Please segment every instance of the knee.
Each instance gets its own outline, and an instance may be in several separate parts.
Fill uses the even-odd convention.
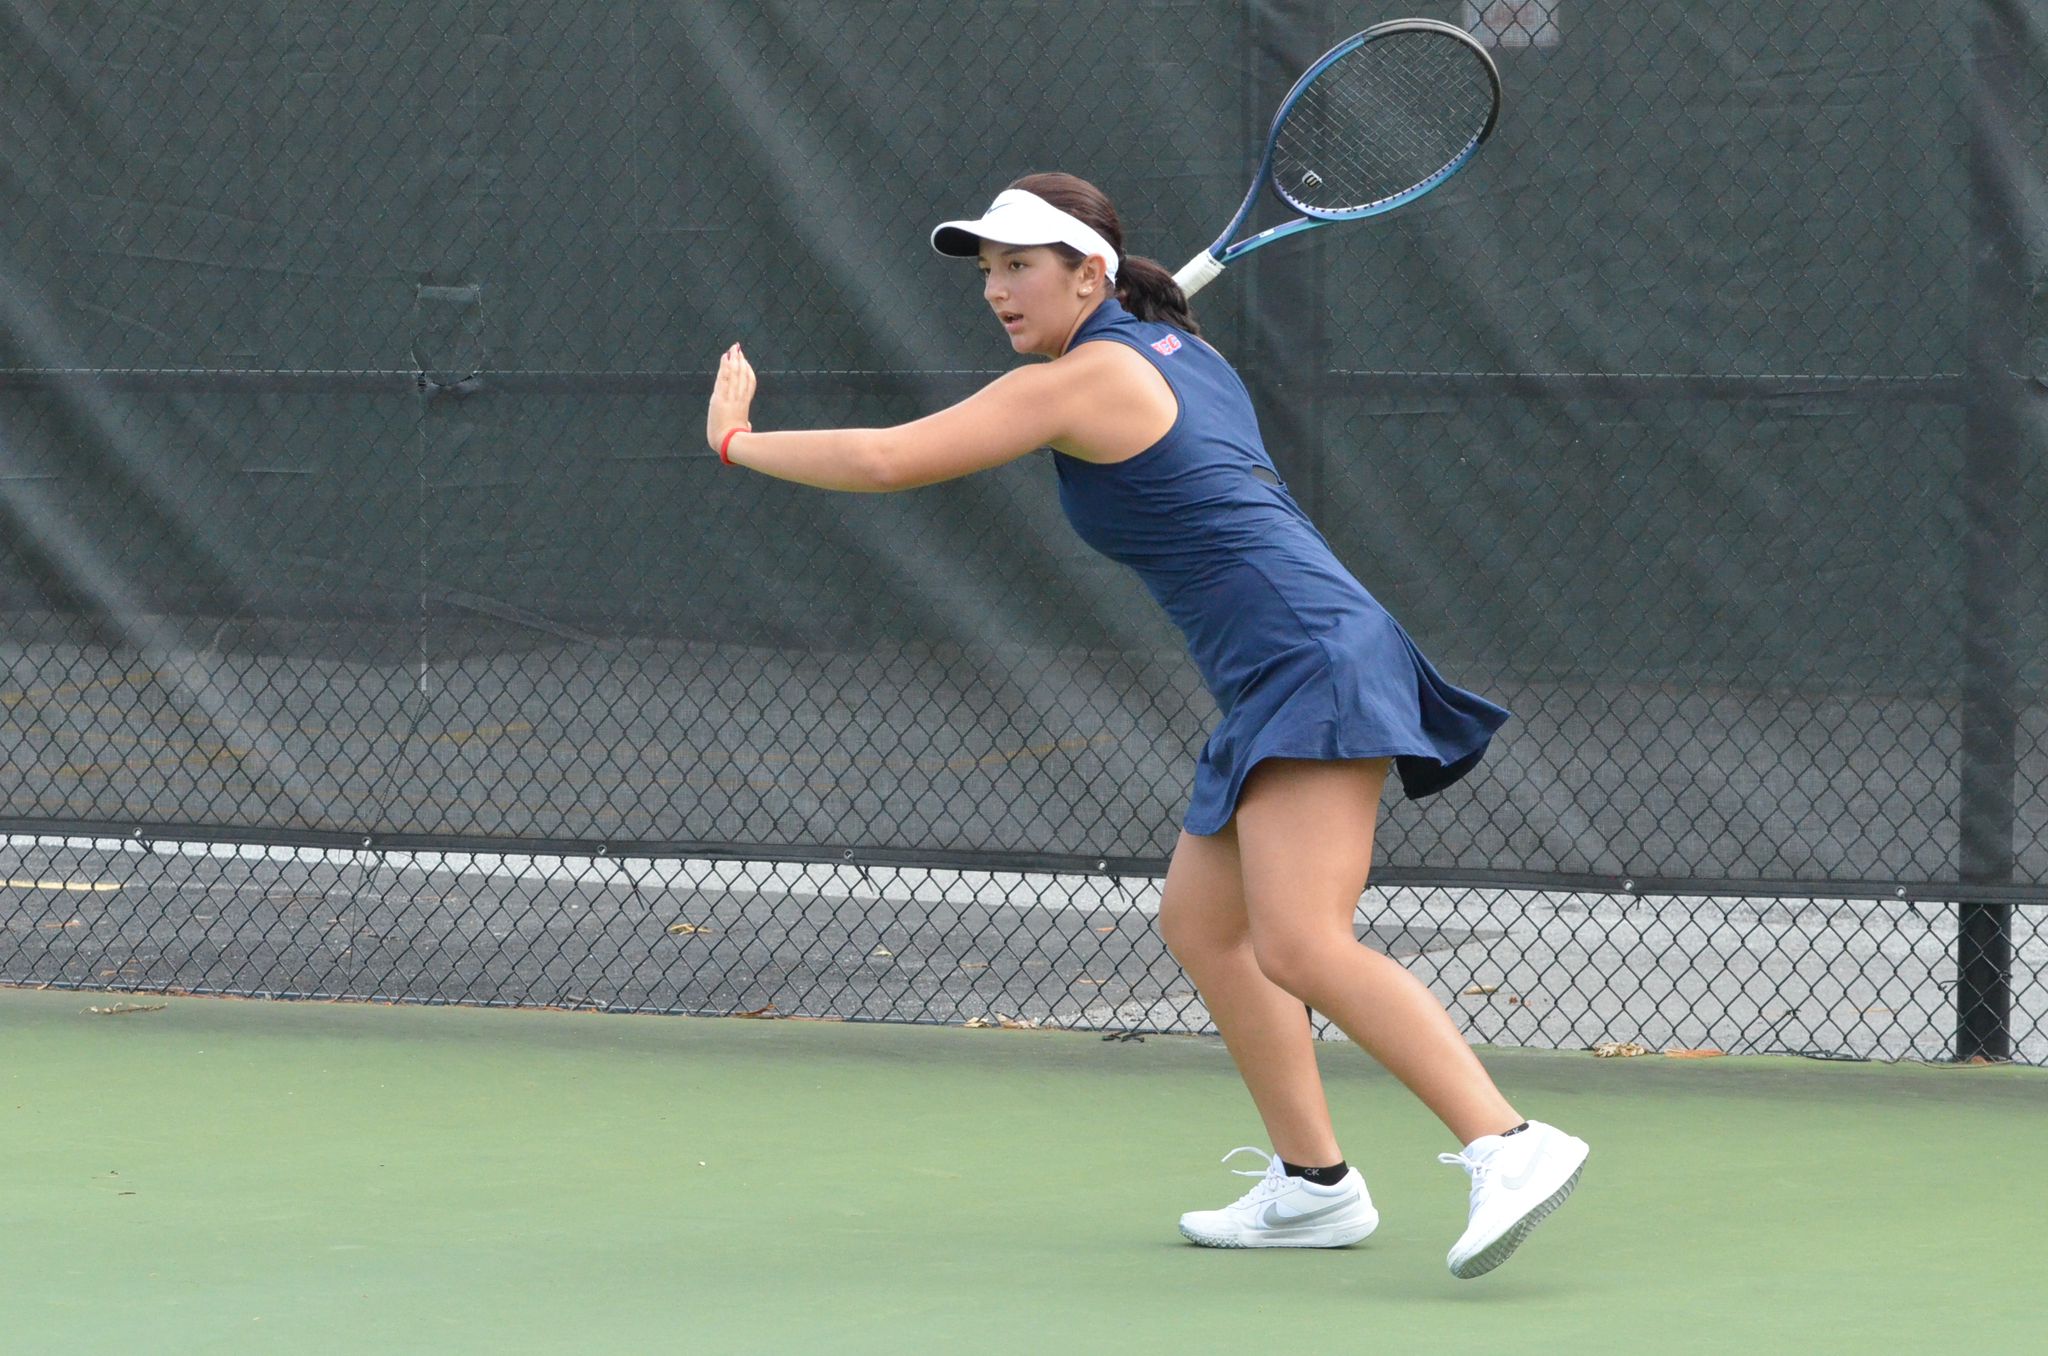
[[[1337,941],[1308,930],[1289,928],[1255,930],[1251,939],[1254,958],[1262,974],[1278,988],[1308,1003],[1323,987],[1323,978],[1329,969]]]
[[[1186,971],[1193,974],[1205,968],[1211,960],[1243,946],[1246,941],[1245,931],[1217,917],[1215,910],[1203,910],[1169,895],[1161,900],[1159,919],[1161,938],[1169,954]]]

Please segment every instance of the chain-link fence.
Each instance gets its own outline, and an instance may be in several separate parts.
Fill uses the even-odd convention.
[[[1454,679],[1516,712],[1481,773],[1434,802],[1389,805],[1361,927],[1432,982],[1482,1039],[1575,1046],[1604,1039],[1883,1056],[2048,1058],[2048,822],[2043,425],[2048,23],[2018,3],[1827,11],[1787,3],[1215,4],[476,4],[291,6],[250,2],[149,10],[86,4],[0,10],[8,210],[0,230],[0,758],[6,767],[0,981],[1180,1030],[1207,1024],[1148,919],[1211,709],[1171,630],[1135,583],[1071,538],[1041,458],[903,496],[828,496],[721,469],[697,435],[714,354],[742,338],[764,374],[757,416],[777,427],[898,423],[977,387],[1006,363],[965,266],[930,254],[923,232],[1034,169],[1080,171],[1119,201],[1132,249],[1177,265],[1227,220],[1278,95],[1335,38],[1401,11],[1458,21],[1492,41],[1508,95],[1502,128],[1471,169],[1411,210],[1264,250],[1200,296],[1202,326],[1247,377],[1280,468],[1340,554]]]

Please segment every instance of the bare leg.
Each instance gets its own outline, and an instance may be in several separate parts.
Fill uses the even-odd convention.
[[[1311,1027],[1302,1000],[1277,987],[1259,968],[1252,948],[1234,829],[1209,837],[1182,834],[1164,883],[1160,915],[1165,943],[1197,987],[1261,1116],[1276,1155],[1301,1166],[1328,1166],[1341,1160],[1318,1070]]]
[[[1325,1015],[1406,1085],[1464,1143],[1514,1127],[1522,1119],[1504,1099],[1439,1000],[1400,964],[1356,941],[1352,919],[1368,875],[1379,802],[1389,768],[1389,760],[1323,762],[1269,759],[1255,767],[1240,797],[1234,823],[1253,955],[1259,968],[1272,983]]]

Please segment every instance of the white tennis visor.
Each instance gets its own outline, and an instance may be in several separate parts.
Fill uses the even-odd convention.
[[[1027,190],[1009,189],[999,193],[981,219],[943,222],[932,231],[932,248],[943,255],[971,258],[977,256],[984,240],[1011,245],[1034,245],[1067,244],[1087,256],[1101,256],[1106,262],[1108,279],[1115,280],[1119,264],[1118,254],[1101,234],[1076,217]]]

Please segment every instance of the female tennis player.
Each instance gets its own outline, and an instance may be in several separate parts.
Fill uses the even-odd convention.
[[[1191,1242],[1212,1247],[1343,1247],[1367,1237],[1379,1221],[1362,1176],[1342,1155],[1320,1082],[1308,1009],[1324,1014],[1403,1082],[1465,1146],[1441,1157],[1471,1174],[1467,1227],[1448,1255],[1453,1275],[1473,1277],[1497,1267],[1573,1189],[1588,1151],[1583,1141],[1520,1115],[1501,1094],[1435,995],[1400,965],[1356,940],[1352,918],[1368,876],[1378,805],[1391,770],[1410,798],[1432,795],[1469,773],[1508,713],[1444,680],[1391,617],[1341,564],[1286,490],[1264,448],[1247,390],[1225,359],[1199,337],[1184,294],[1158,263],[1123,255],[1120,219],[1100,190],[1068,174],[1020,178],[978,219],[942,223],[931,236],[940,254],[978,259],[985,299],[1017,354],[1035,357],[956,405],[895,428],[755,431],[749,422],[757,377],[737,343],[722,355],[707,415],[707,440],[727,463],[814,487],[850,491],[899,491],[970,474],[1051,446],[1064,510],[1084,542],[1132,569],[1180,628],[1222,716],[1195,766],[1193,795],[1164,884],[1159,916],[1165,943],[1199,990],[1263,1121],[1273,1149],[1257,1184],[1232,1206],[1183,1215],[1179,1228]]]

